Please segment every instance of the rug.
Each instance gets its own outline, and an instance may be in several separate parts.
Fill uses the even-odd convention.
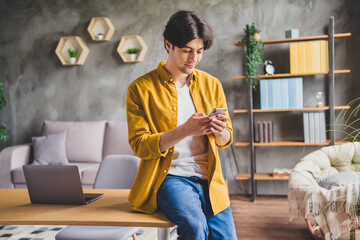
[[[63,226],[35,225],[37,226],[31,225],[0,225],[0,238],[1,240],[5,239],[10,240],[46,240],[55,239],[55,235],[64,228],[67,226]]]

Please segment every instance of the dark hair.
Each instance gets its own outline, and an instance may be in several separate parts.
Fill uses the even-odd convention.
[[[190,41],[197,38],[201,38],[204,42],[204,50],[208,49],[212,46],[213,40],[213,33],[211,28],[207,21],[203,18],[197,13],[193,11],[189,11],[181,10],[172,15],[168,21],[163,34],[164,38],[164,46],[165,44],[165,39],[169,41],[172,45],[177,47],[182,48]]]

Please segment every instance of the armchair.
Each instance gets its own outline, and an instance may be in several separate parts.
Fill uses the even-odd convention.
[[[312,234],[319,239],[335,239],[344,234],[346,234],[360,226],[358,220],[359,216],[357,211],[359,198],[360,181],[350,181],[344,177],[340,178],[335,178],[341,173],[360,171],[360,143],[347,143],[340,145],[324,147],[305,156],[295,167],[290,175],[288,193],[289,205],[291,218],[296,217],[302,217],[306,220]],[[336,186],[328,189],[321,186],[319,183],[333,181],[337,179]],[[314,218],[316,225],[312,227],[309,221],[310,216]],[[346,177],[346,174],[341,175]]]

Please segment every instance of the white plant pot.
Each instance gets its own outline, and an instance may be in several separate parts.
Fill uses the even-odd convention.
[[[129,54],[130,61],[136,61],[137,57],[137,54]]]
[[[102,40],[103,39],[103,35],[98,35],[97,38],[98,36],[98,40]]]
[[[70,63],[73,64],[75,64],[77,60],[77,58],[75,57],[71,57],[70,59]]]

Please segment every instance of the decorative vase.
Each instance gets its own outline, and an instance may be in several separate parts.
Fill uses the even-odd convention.
[[[75,58],[77,57],[71,57],[70,59],[70,63],[73,64],[75,64],[77,59]]]

